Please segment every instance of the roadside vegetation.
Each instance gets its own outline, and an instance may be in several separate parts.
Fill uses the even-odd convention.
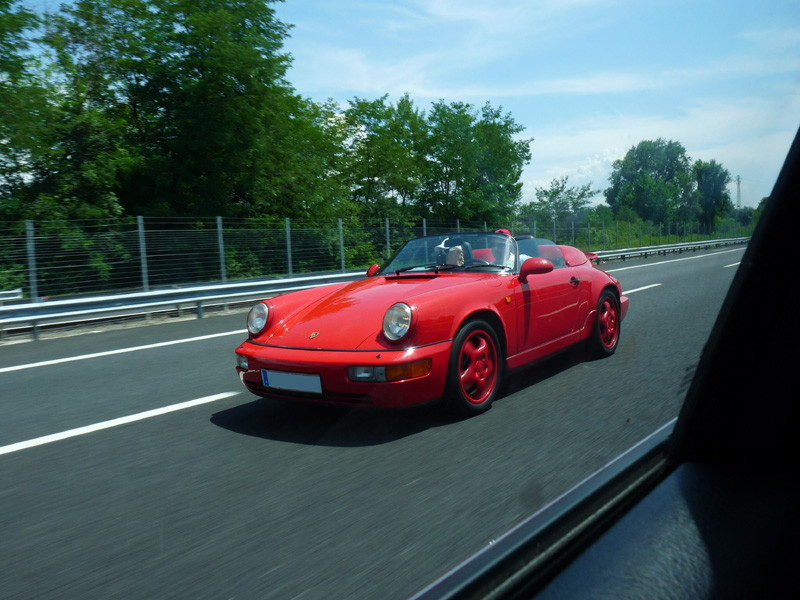
[[[286,76],[292,60],[282,46],[292,27],[277,20],[271,0],[78,0],[50,14],[35,14],[18,0],[0,1],[0,238],[0,289],[23,284],[25,259],[14,244],[25,235],[25,221],[35,221],[37,234],[60,241],[64,251],[80,250],[84,267],[100,281],[112,279],[115,262],[132,258],[122,240],[140,215],[158,221],[160,230],[206,229],[209,217],[222,217],[229,226],[248,231],[279,231],[286,223],[317,223],[326,232],[318,244],[337,250],[336,220],[365,227],[366,236],[347,232],[349,260],[357,264],[383,252],[385,219],[398,229],[412,231],[421,221],[529,231],[585,230],[586,245],[599,247],[608,237],[593,239],[593,232],[642,231],[689,228],[699,234],[751,225],[759,214],[751,209],[735,210],[727,190],[732,175],[719,163],[691,159],[678,141],[643,141],[614,163],[607,189],[571,185],[566,176],[552,180],[550,186],[523,193],[522,170],[531,162],[534,139],[501,107],[443,100],[421,107],[410,96],[351,99],[346,105],[301,97]],[[257,251],[230,245],[231,276],[251,276],[259,273]]]

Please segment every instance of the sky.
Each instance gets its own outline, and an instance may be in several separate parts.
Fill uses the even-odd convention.
[[[294,58],[287,78],[300,95],[320,102],[330,98],[344,106],[353,98],[377,99],[387,93],[392,103],[407,92],[417,107],[426,111],[437,100],[470,102],[477,109],[488,102],[513,116],[525,129],[521,137],[532,138],[532,160],[523,173],[523,203],[535,200],[535,187],[547,187],[554,178],[568,176],[570,185],[590,184],[601,193],[607,186],[613,163],[641,141],[661,138],[682,143],[691,159],[717,160],[740,182],[741,205],[754,207],[770,193],[800,123],[800,1],[738,0],[288,0],[274,5],[279,20],[293,26],[284,47]],[[730,185],[732,201],[737,202],[737,185]]]

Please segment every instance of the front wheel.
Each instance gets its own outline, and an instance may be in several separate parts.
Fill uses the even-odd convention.
[[[502,352],[497,335],[491,325],[480,319],[469,322],[460,329],[453,343],[448,369],[447,384],[447,399],[451,407],[460,414],[475,415],[488,410],[497,394],[502,374]]]
[[[597,316],[590,342],[595,356],[604,357],[614,354],[619,341],[620,331],[620,313],[619,302],[615,294],[608,290],[604,290],[598,302]]]

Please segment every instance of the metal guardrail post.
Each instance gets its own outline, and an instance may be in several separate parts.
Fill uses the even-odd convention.
[[[38,286],[36,260],[35,245],[35,235],[34,224],[32,220],[26,220],[27,256],[28,260],[29,280],[31,298],[32,302],[42,302],[38,292]],[[39,340],[38,322],[32,321],[32,332],[34,340]]]
[[[288,275],[292,276],[293,272],[292,263],[292,254],[291,235],[290,220],[287,216],[285,219],[285,225],[286,241],[287,253]]]
[[[587,220],[587,247],[588,251],[591,251],[591,226],[589,222]]]
[[[391,254],[390,241],[390,230],[389,219],[385,217],[385,226],[386,248],[386,260],[390,259]]]
[[[138,239],[140,251],[140,259],[142,282],[142,287],[145,292],[149,291],[149,281],[147,261],[147,256],[144,225],[143,218],[142,216],[137,216]]]
[[[38,291],[37,268],[36,263],[35,240],[35,235],[34,222],[31,220],[26,220],[25,224],[26,226],[27,252],[29,283],[31,301],[41,301]]]
[[[338,220],[338,228],[340,248],[340,267],[342,272],[346,271],[345,270],[345,254],[344,250],[343,229],[342,220],[340,217]]]
[[[217,232],[219,252],[220,268],[221,282],[227,282],[226,271],[226,265],[223,234],[222,217],[217,215]]]

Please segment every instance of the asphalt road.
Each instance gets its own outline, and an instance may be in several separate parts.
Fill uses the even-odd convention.
[[[587,361],[579,349],[511,374],[491,411],[471,419],[457,420],[431,408],[391,411],[333,409],[284,404],[255,398],[243,389],[235,373],[233,349],[244,336],[244,315],[239,314],[0,346],[0,598],[353,598],[406,598],[677,415],[692,373],[744,250],[736,249],[606,264],[632,298],[618,350],[610,359]]]

